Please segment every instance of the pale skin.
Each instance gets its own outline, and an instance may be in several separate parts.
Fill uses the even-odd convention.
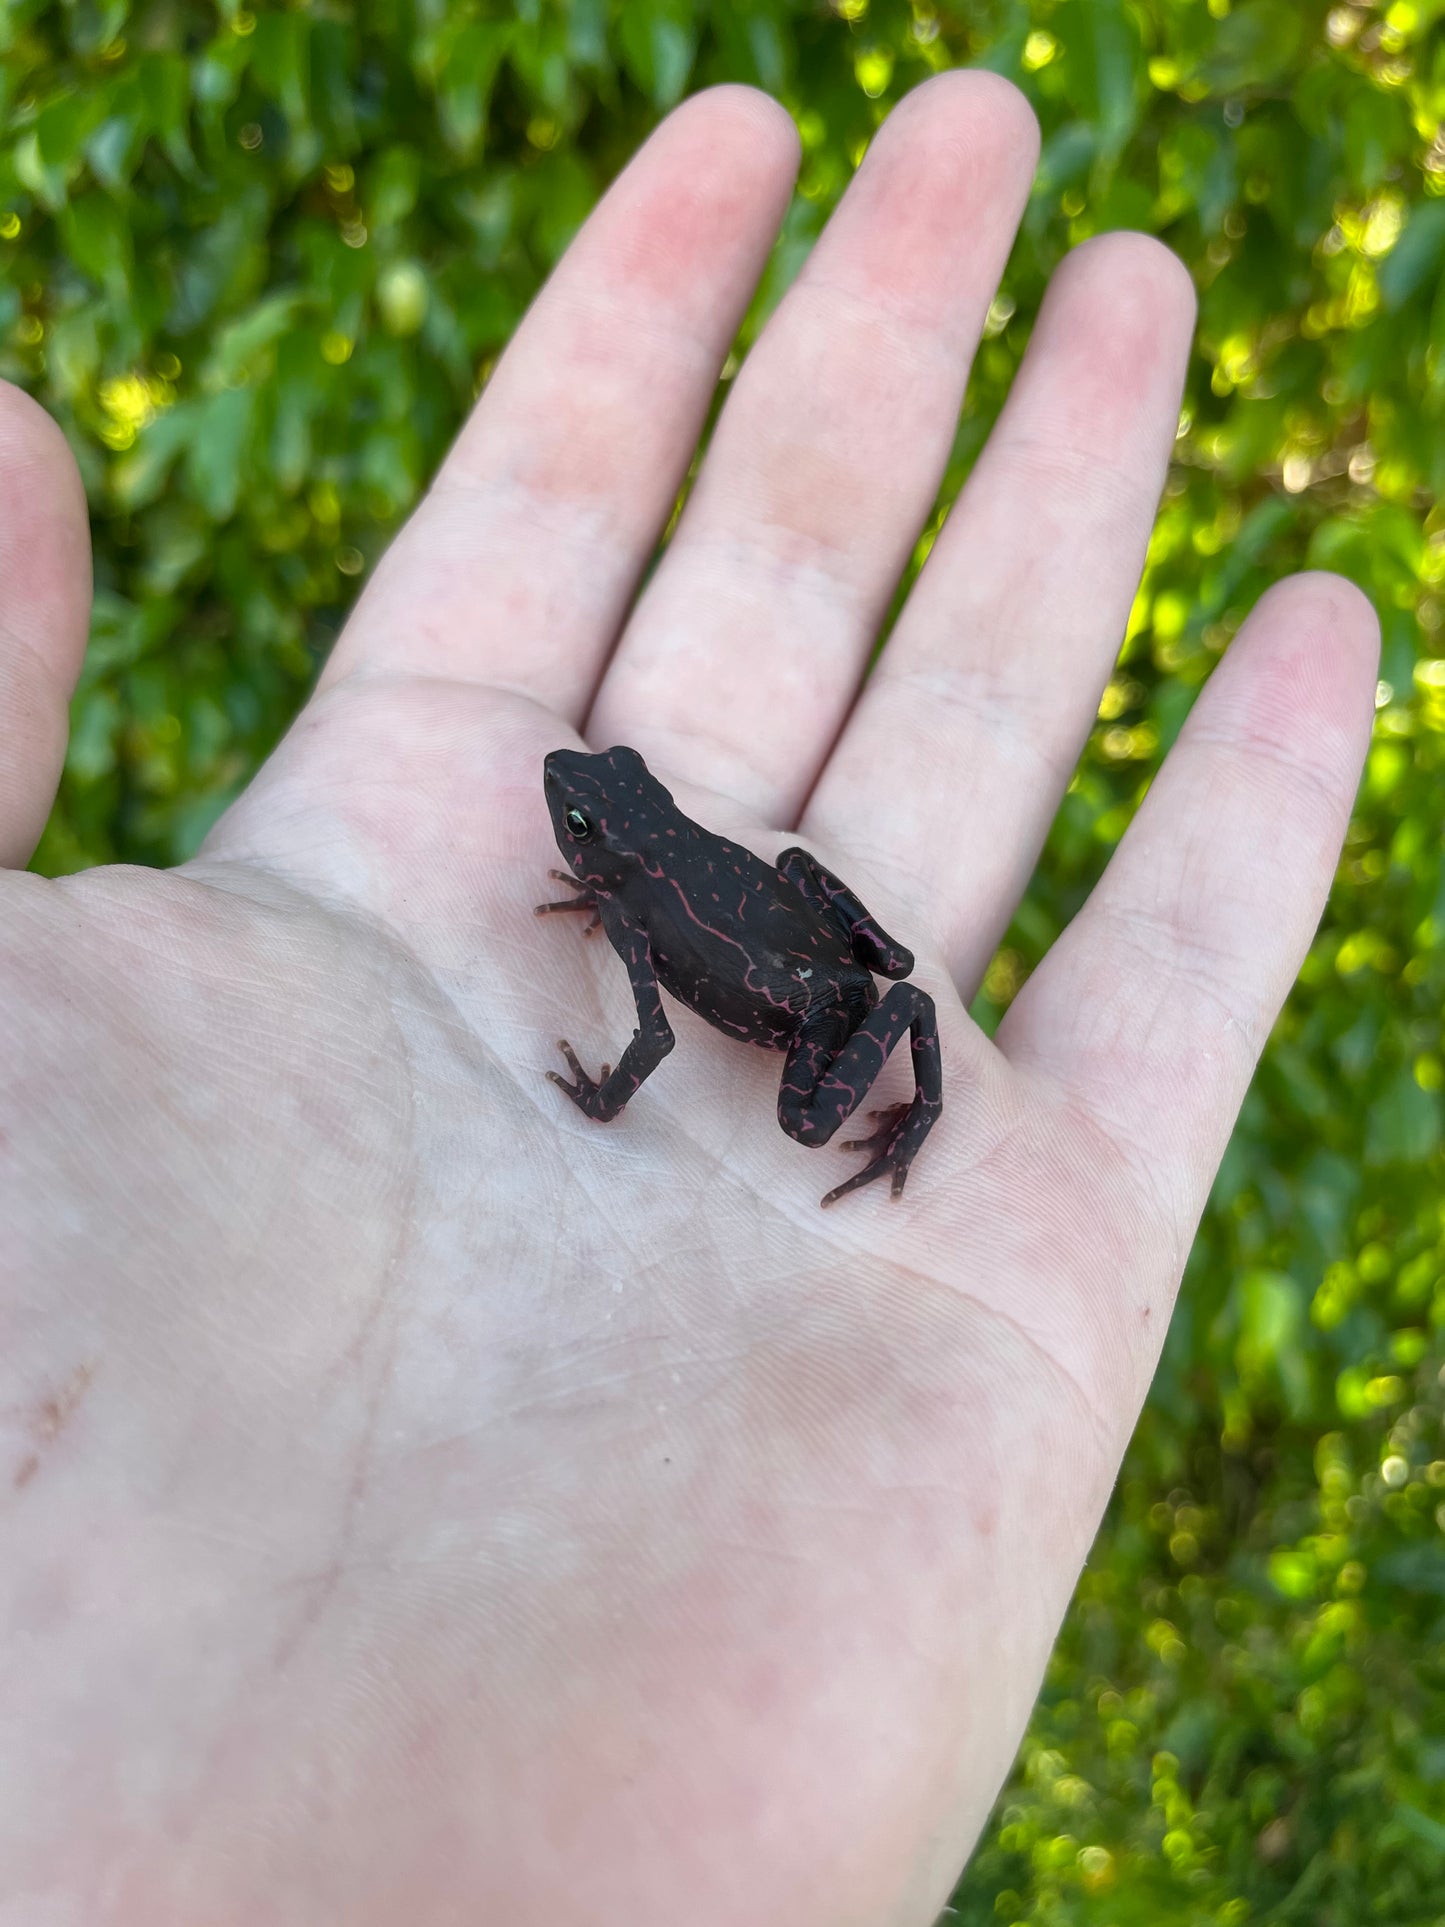
[[[1349,584],[1317,574],[1273,588],[1234,640],[1091,900],[986,1041],[964,1010],[1027,879],[1117,653],[1170,452],[1193,308],[1187,275],[1159,244],[1117,234],[1079,248],[1057,273],[1010,402],[868,682],[872,637],[937,489],[978,335],[1030,183],[1037,135],[1022,97],[988,74],[923,86],[891,115],[809,263],[744,364],[667,557],[637,592],[791,188],[796,144],[780,108],[739,88],[699,95],[664,124],[601,204],[519,331],[424,503],[374,575],[306,710],[196,861],[169,875],[116,868],[54,883],[21,873],[52,801],[87,617],[84,503],[59,432],[20,394],[0,406],[0,1193],[0,1927],[296,1927],[582,1920],[628,1927],[925,1927],[942,1904],[1003,1780],[1154,1365],[1192,1234],[1253,1066],[1323,908],[1370,730],[1375,618]],[[547,750],[634,744],[692,814],[768,856],[802,840],[911,948],[940,1015],[946,1107],[898,1205],[876,1186],[821,1214],[816,1197],[857,1159],[790,1144],[772,1121],[779,1063],[673,1011],[679,1047],[614,1125],[587,1122],[544,1079],[566,1034],[594,1069],[632,1030],[626,974],[571,918],[533,919],[555,856],[539,778]]]

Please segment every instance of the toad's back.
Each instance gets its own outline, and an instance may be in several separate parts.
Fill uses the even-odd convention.
[[[679,815],[660,850],[655,843],[635,875],[615,894],[618,909],[647,930],[658,978],[670,993],[728,1035],[769,1048],[784,1048],[795,1036],[803,1013],[820,1002],[841,1002],[862,1014],[875,998],[871,976],[854,960],[842,929],[808,903],[794,885],[751,852],[694,825]]]

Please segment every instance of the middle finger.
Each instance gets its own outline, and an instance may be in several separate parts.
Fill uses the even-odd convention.
[[[979,72],[944,75],[918,88],[891,114],[821,239],[737,379],[675,536],[638,605],[598,694],[586,734],[595,743],[625,740],[696,782],[732,796],[771,820],[789,821],[809,789],[850,702],[878,624],[935,496],[953,439],[970,360],[1029,190],[1038,133],[1023,95],[996,76]]]

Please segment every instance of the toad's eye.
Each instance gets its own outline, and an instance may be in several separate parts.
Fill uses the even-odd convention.
[[[565,823],[570,836],[577,841],[587,841],[594,835],[594,823],[583,811],[575,807],[569,807],[565,814]]]

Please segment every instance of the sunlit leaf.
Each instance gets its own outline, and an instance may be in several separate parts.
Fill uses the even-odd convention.
[[[1422,286],[1434,284],[1445,261],[1445,198],[1416,204],[1394,247],[1382,265],[1379,274],[1380,291],[1387,309],[1395,310]]]

